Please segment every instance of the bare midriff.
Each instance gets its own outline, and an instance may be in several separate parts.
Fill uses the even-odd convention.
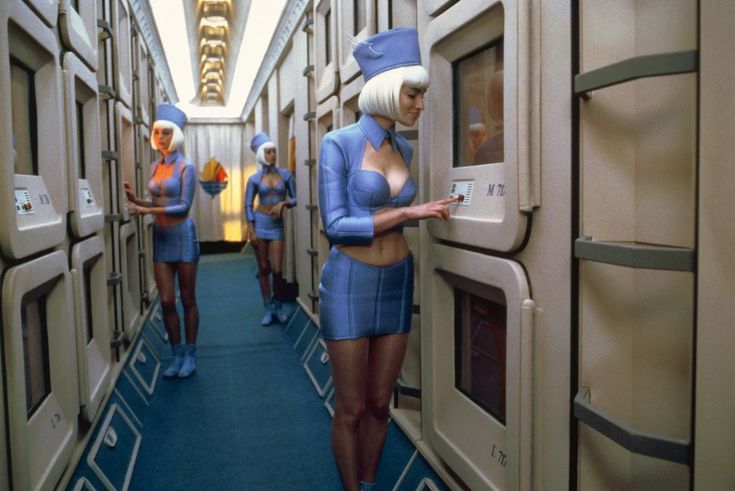
[[[162,214],[157,214],[155,217],[155,223],[162,227],[171,227],[177,225],[182,222],[188,217],[182,216]],[[162,164],[157,167],[153,178],[157,183],[160,189],[164,180],[173,176],[174,164]],[[153,205],[157,207],[161,205]]]
[[[156,215],[155,221],[157,225],[164,227],[171,227],[177,225],[185,220],[188,216],[181,216],[165,215]]]
[[[257,207],[256,211],[267,215],[271,213],[272,210],[276,204],[261,204]]]
[[[362,244],[342,245],[338,246],[341,252],[359,261],[376,266],[386,266],[398,263],[411,253],[402,231],[390,230],[385,232],[377,234],[369,244]],[[378,214],[391,208],[386,208],[375,213]]]

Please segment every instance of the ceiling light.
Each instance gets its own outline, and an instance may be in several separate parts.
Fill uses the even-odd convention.
[[[225,39],[228,35],[228,29],[221,27],[213,27],[207,26],[207,27],[200,29],[200,37],[213,38],[220,38]]]
[[[203,4],[202,16],[210,22],[214,23],[218,23],[227,20],[228,14],[227,4],[223,2],[208,2]]]
[[[217,47],[222,46],[225,50],[226,48],[226,44],[224,40],[223,39],[213,38],[203,38],[200,43],[202,47],[206,45],[212,47]]]
[[[214,61],[206,61],[206,57],[202,64],[201,69],[203,72],[214,70],[224,71],[224,64],[222,60]]]
[[[229,25],[226,19],[220,20],[222,21],[213,22],[207,19],[201,18],[199,28],[200,31],[204,29],[209,28],[228,30]]]

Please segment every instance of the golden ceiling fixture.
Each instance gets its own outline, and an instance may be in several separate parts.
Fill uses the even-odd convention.
[[[222,1],[210,2],[206,1],[202,3],[202,18],[212,22],[218,22],[225,21],[228,17],[228,6],[226,2]]]
[[[205,105],[224,104],[224,69],[227,51],[227,45],[230,35],[231,0],[199,0],[198,9],[199,20],[200,82],[200,103]]]

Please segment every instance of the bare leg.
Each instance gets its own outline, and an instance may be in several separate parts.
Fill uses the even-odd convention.
[[[180,320],[176,308],[176,301],[174,285],[176,270],[176,263],[154,262],[154,272],[156,284],[159,292],[159,296],[164,318],[164,322],[171,344],[176,345],[181,344],[180,325]]]
[[[268,257],[271,268],[271,272],[273,277],[273,282],[274,298],[279,301],[282,300],[285,287],[285,283],[283,279],[282,267],[284,251],[284,242],[279,240],[270,241],[268,252]]]
[[[270,278],[269,279],[270,271],[270,267],[268,259],[269,241],[258,238],[254,244],[254,250],[255,252],[259,270],[259,274],[258,276],[261,292],[264,302],[269,302],[271,297]]]
[[[375,482],[376,475],[387,433],[390,403],[396,381],[401,369],[407,346],[408,334],[392,334],[370,338],[369,357],[367,373],[367,382],[365,412],[360,424],[359,433],[360,448],[359,477],[361,481],[370,482]]]
[[[358,464],[361,451],[359,437],[360,423],[365,412],[365,396],[367,384],[368,353],[369,339],[365,338],[352,340],[326,341],[332,369],[336,400],[334,417],[332,423],[332,447],[335,460],[345,491],[354,491],[359,490],[359,483]]]
[[[199,313],[195,295],[197,268],[198,262],[185,263],[181,262],[178,266],[179,287],[184,310],[184,314],[186,343],[192,345],[196,343],[199,319]]]

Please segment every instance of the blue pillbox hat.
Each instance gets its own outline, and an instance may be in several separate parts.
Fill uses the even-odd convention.
[[[163,120],[172,122],[182,130],[184,127],[187,120],[186,114],[178,108],[168,103],[164,103],[157,106],[155,121]]]
[[[253,137],[250,143],[250,147],[253,152],[257,152],[258,148],[263,144],[271,141],[270,137],[266,133],[262,132]]]
[[[397,28],[378,33],[365,39],[354,46],[352,53],[362,71],[365,81],[369,80],[376,75],[391,69],[406,66],[421,65],[419,40],[416,29],[410,28]]]

